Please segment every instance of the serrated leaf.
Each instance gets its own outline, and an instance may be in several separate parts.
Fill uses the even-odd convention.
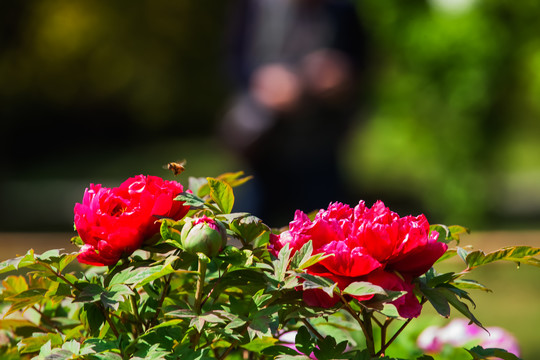
[[[216,203],[223,213],[231,213],[234,203],[234,195],[231,186],[227,183],[221,180],[209,177],[207,179],[210,190],[209,194],[212,200]]]

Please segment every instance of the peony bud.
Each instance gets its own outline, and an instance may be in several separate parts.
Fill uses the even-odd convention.
[[[187,219],[186,223],[183,227],[181,233],[181,243],[185,251],[193,254],[202,253],[209,257],[215,257],[225,246],[227,241],[226,230],[222,223],[216,220],[204,216],[200,218]]]

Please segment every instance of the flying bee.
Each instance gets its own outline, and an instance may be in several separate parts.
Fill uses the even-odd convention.
[[[175,162],[171,162],[166,165],[166,167],[167,169],[172,171],[175,176],[179,175],[186,170],[185,169],[186,160],[181,160],[183,161]]]

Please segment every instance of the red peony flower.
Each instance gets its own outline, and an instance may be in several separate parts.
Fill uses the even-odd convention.
[[[325,210],[320,210],[312,222],[303,212],[297,210],[294,219],[289,226],[289,230],[271,238],[270,249],[275,255],[287,244],[295,252],[311,239],[314,253],[334,254],[306,269],[307,273],[326,277],[334,281],[342,291],[354,281],[368,281],[389,290],[406,291],[408,293],[393,302],[401,316],[407,318],[416,317],[420,314],[421,306],[413,293],[413,279],[425,273],[447,249],[447,245],[438,241],[438,232],[429,232],[429,224],[424,215],[401,217],[386,207],[380,200],[369,209],[362,200],[354,209],[345,204],[333,203]],[[315,289],[303,292],[304,301],[311,306],[331,307],[339,301],[337,296],[330,297],[320,290]],[[373,296],[360,296],[358,300],[368,300]]]
[[[163,217],[179,220],[185,216],[189,208],[179,201],[174,201],[175,197],[183,191],[182,185],[174,181],[167,181],[155,176],[139,176],[127,179],[118,188],[107,188],[92,184],[85,191],[82,203],[76,203],[74,210],[74,220],[76,229],[85,245],[81,247],[78,257],[79,262],[99,266],[116,264],[119,259],[131,254],[159,232],[160,225],[156,220]]]

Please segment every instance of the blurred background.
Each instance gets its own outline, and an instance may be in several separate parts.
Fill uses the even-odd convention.
[[[1,1],[0,6],[0,225],[3,260],[32,245],[48,249],[56,233],[72,234],[73,208],[90,182],[115,187],[128,177],[143,173],[174,179],[163,164],[187,158],[187,171],[177,179],[187,185],[187,176],[216,176],[226,171],[244,171],[256,178],[238,191],[235,211],[251,211],[275,227],[286,225],[298,207],[307,212],[337,200],[354,204],[364,198],[369,205],[379,198],[402,215],[424,213],[432,223],[461,224],[480,234],[478,244],[490,245],[496,231],[505,230],[501,245],[524,244],[540,246],[540,163],[540,33],[537,26],[540,5],[537,1],[479,0],[357,1],[286,0],[182,1],[158,0],[104,2],[59,0]],[[533,332],[522,330],[515,317],[504,324],[519,332],[539,351]],[[538,292],[538,269],[522,270],[520,275],[536,285],[525,293]]]

